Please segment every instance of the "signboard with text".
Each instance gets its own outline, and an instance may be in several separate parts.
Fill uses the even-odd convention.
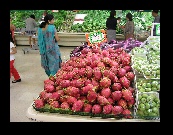
[[[85,34],[86,38],[87,41],[89,46],[98,46],[99,47],[101,43],[108,41],[107,40],[106,34],[105,30],[101,29],[103,30],[100,30],[93,32]]]

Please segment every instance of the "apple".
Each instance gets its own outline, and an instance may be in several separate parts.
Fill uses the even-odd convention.
[[[146,101],[146,98],[141,98],[141,103],[146,103],[147,99]]]
[[[148,109],[150,108],[150,104],[149,103],[145,103],[145,108]]]
[[[145,104],[141,103],[139,105],[139,109],[142,111],[146,110],[145,109]]]

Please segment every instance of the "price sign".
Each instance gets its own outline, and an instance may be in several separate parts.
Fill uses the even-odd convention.
[[[151,36],[160,36],[160,23],[153,23],[152,25]]]
[[[99,45],[103,42],[106,42],[107,41],[106,34],[105,30],[99,30],[99,31],[88,33],[84,36],[86,36],[86,40],[87,40],[89,46],[101,46]]]

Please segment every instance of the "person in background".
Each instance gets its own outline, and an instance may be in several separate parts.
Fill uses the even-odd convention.
[[[47,13],[46,9],[43,13],[42,18],[40,20],[40,25],[43,21],[44,23],[44,18],[47,14]]]
[[[41,65],[44,69],[48,77],[52,75],[55,75],[60,68],[62,62],[61,58],[61,54],[59,49],[58,42],[56,42],[60,40],[57,34],[57,31],[54,25],[54,16],[49,14],[47,14],[44,19],[44,22],[41,23],[38,29],[38,39],[39,49],[41,57]]]
[[[124,32],[125,40],[126,40],[130,38],[134,38],[134,26],[135,28],[134,23],[132,18],[132,14],[131,13],[127,13],[126,18],[127,21],[125,25],[123,26],[118,26],[124,30]]]
[[[109,18],[108,17],[106,21],[107,35],[107,39],[109,43],[111,40],[116,40],[116,34],[117,20],[115,17],[116,15],[116,11],[115,10],[111,10]]]
[[[18,53],[17,52],[16,47],[14,45],[13,36],[12,38],[12,33],[10,30],[10,80],[12,75],[14,76],[14,80],[11,82],[14,83],[21,82],[21,80],[20,76],[18,72],[14,66],[15,56],[14,54]]]
[[[30,17],[25,20],[26,28],[25,32],[29,37],[29,44],[31,49],[33,45],[34,46],[36,43],[35,38],[32,38],[32,36],[33,36],[35,32],[35,28],[37,25],[35,19],[35,15],[30,15]],[[33,42],[32,46],[31,44],[31,39]]]
[[[13,23],[12,25],[12,18],[10,16],[10,30],[12,34],[13,42],[14,40],[14,44],[16,47],[15,39],[14,32],[16,28],[15,27]]]
[[[118,17],[117,19],[117,23],[118,25],[121,21],[121,17]]]

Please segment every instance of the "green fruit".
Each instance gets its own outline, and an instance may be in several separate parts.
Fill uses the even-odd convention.
[[[159,110],[157,107],[153,107],[152,109],[152,113],[153,112],[158,114]]]
[[[151,84],[149,83],[147,83],[146,86],[147,88],[151,88]]]
[[[152,87],[155,87],[159,84],[158,81],[154,81],[151,83]]]
[[[150,109],[150,104],[149,103],[145,103],[145,107],[147,110]]]
[[[138,95],[138,96],[139,101],[142,97],[142,95]]]
[[[160,70],[157,70],[156,73],[158,75],[160,75]]]
[[[158,84],[157,87],[158,90],[160,90],[160,84]]]
[[[139,104],[139,109],[142,111],[146,110],[145,109],[145,104],[141,104],[143,103]]]
[[[159,90],[155,87],[152,87],[151,89],[152,91],[156,91]]]
[[[150,96],[147,97],[147,102],[150,102],[154,100],[154,97],[150,95]]]
[[[151,102],[149,102],[151,108],[157,107],[156,106],[157,104],[153,101]]]
[[[142,88],[146,88],[146,83],[143,83],[142,86]]]
[[[146,89],[143,88],[139,89],[139,92],[145,92],[145,90]]]
[[[144,116],[148,116],[148,111],[146,109],[144,112]]]
[[[142,98],[141,101],[141,103],[146,103],[147,99],[146,101],[146,98]]]
[[[146,71],[143,73],[147,76],[150,76],[150,71]]]
[[[160,102],[159,104],[157,103],[155,107],[160,108]]]
[[[147,98],[149,96],[146,94],[142,94],[143,99],[144,98]]]
[[[157,75],[157,78],[160,78],[160,75]]]
[[[137,86],[137,87],[139,91],[142,87],[141,86]]]
[[[137,113],[137,115],[142,116],[144,116],[144,112],[140,110],[138,110]]]
[[[151,90],[151,88],[145,88],[146,93],[147,92],[150,92]]]
[[[159,103],[160,105],[160,101],[159,98],[156,97],[154,100],[155,103],[156,101],[157,105]]]

